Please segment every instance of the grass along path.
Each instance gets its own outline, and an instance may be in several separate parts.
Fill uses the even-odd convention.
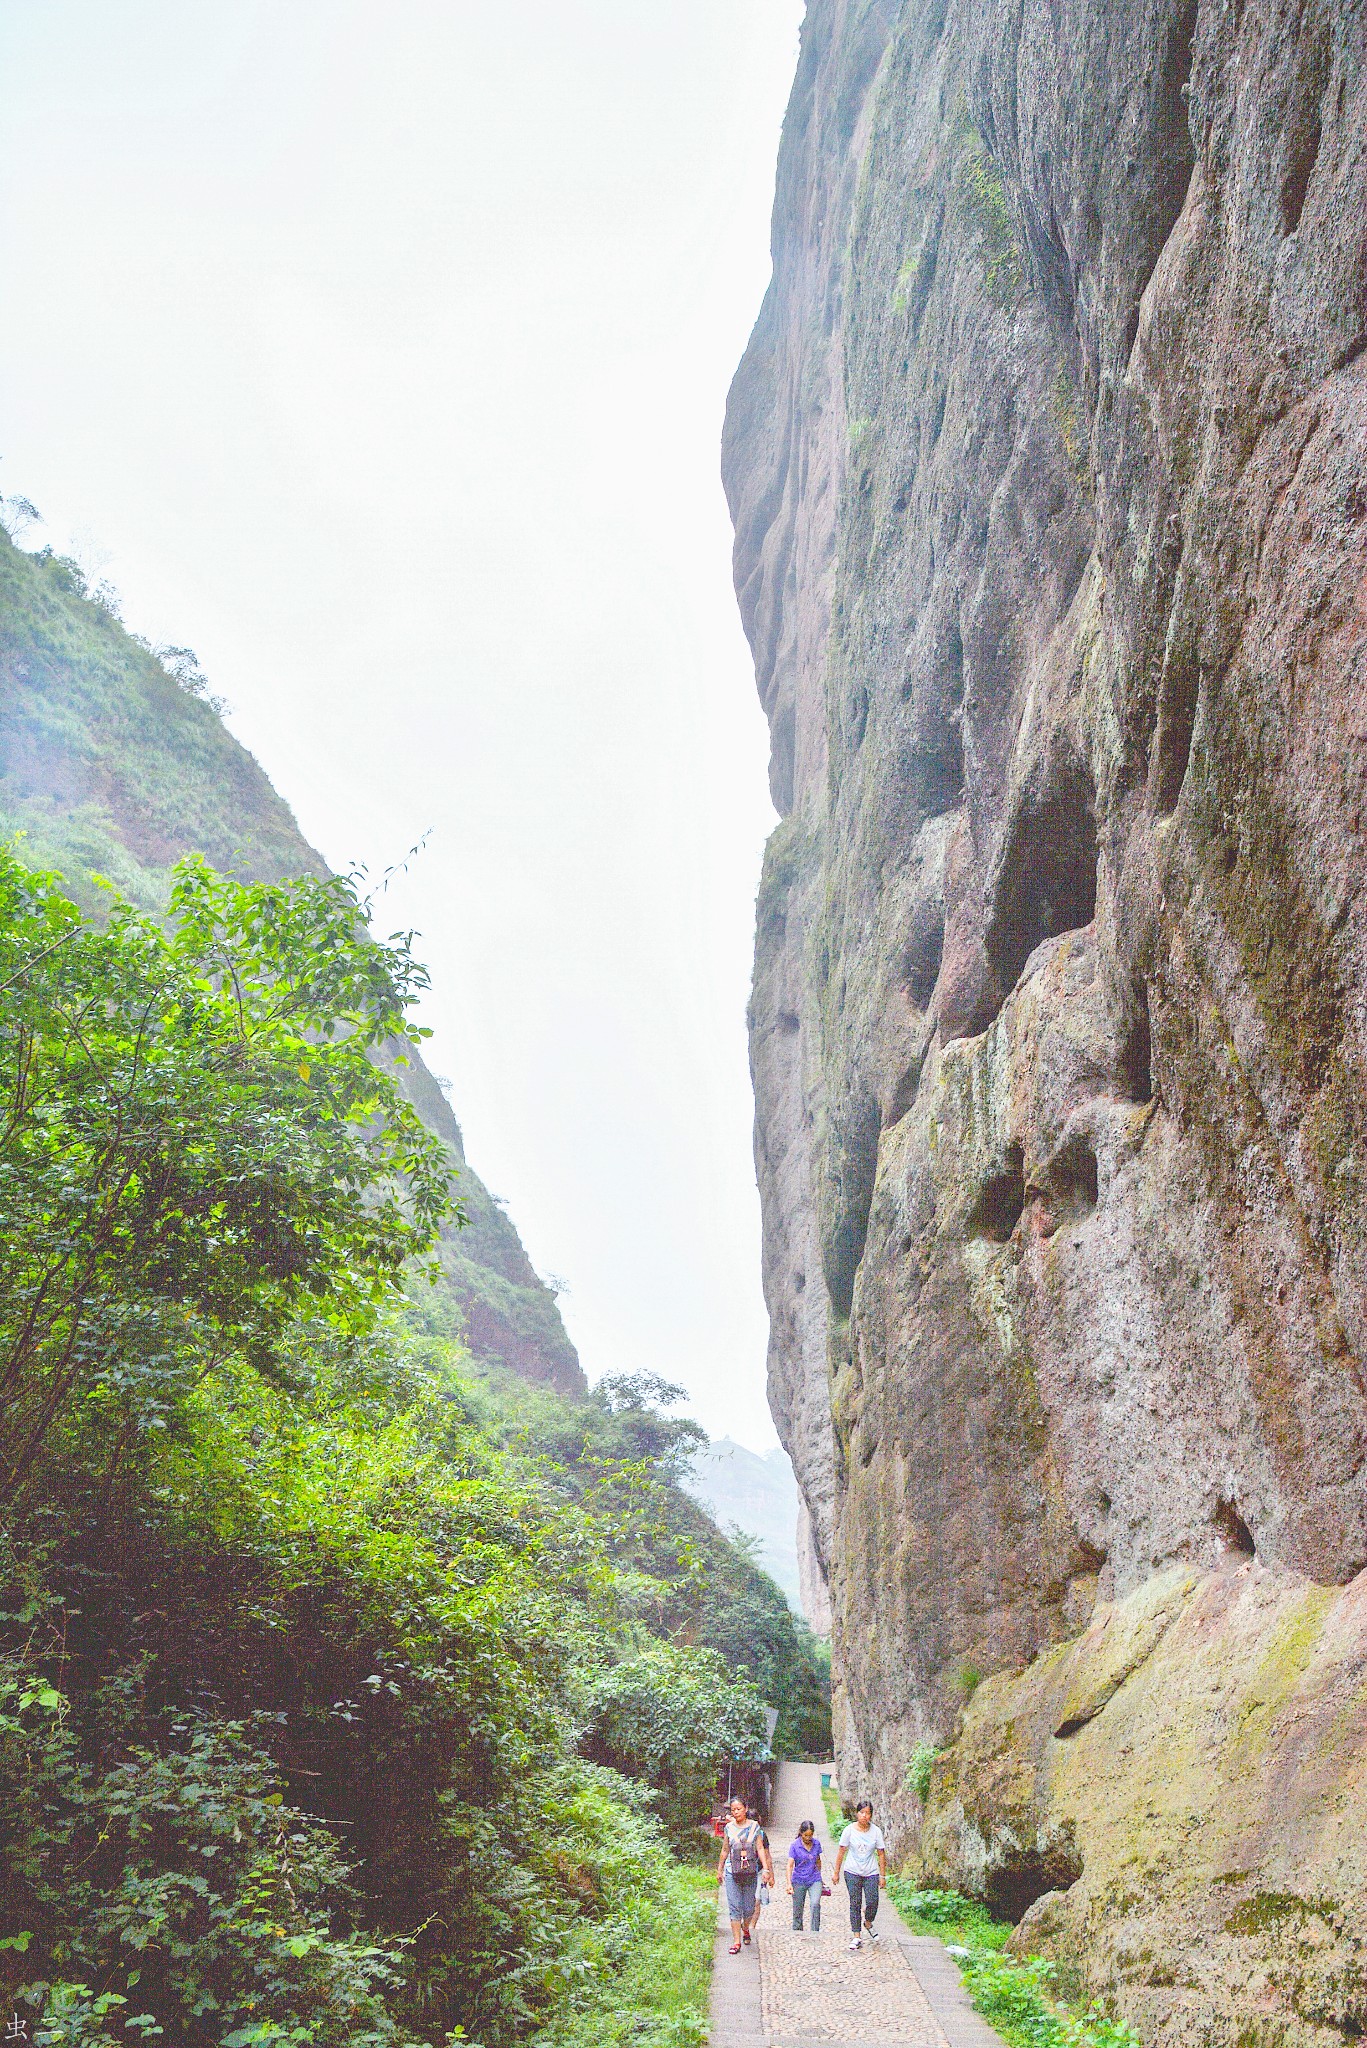
[[[994,1920],[985,1907],[953,1891],[917,1889],[911,1881],[894,1873],[889,1878],[889,1896],[910,1933],[940,1939],[955,1961],[975,2009],[1005,2038],[1012,2048],[1143,2048],[1136,2034],[1124,2023],[1111,2020],[1096,2004],[1079,2016],[1051,1991],[1055,1965],[1040,1956],[1018,1959],[1001,1952],[1013,1929],[1010,1923]],[[846,1821],[838,1790],[823,1785],[822,1794],[832,1855]]]
[[[889,1895],[911,1934],[938,1937],[955,1960],[975,2009],[1015,2048],[1142,2048],[1137,2036],[1126,2024],[1109,2019],[1096,2004],[1079,2016],[1051,1993],[1055,1965],[1040,1956],[1018,1959],[1001,1952],[1013,1929],[1010,1924],[994,1920],[983,1906],[950,1890],[919,1890],[908,1880],[895,1874],[889,1878]]]
[[[670,1858],[643,1875],[641,1885],[624,1896],[612,1916],[587,1925],[580,1958],[581,1974],[568,2011],[535,2037],[534,2048],[650,2048],[699,2048],[707,2039],[708,1993],[713,1951],[717,1890],[713,1868],[681,1864]]]

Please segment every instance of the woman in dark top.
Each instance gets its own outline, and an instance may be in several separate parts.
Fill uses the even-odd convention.
[[[792,1922],[794,1931],[803,1931],[804,1906],[810,1901],[810,1922],[813,1933],[820,1931],[821,1903],[823,1893],[822,1844],[816,1837],[813,1821],[805,1820],[800,1823],[797,1836],[790,1845],[788,1857],[788,1890],[793,1899]]]

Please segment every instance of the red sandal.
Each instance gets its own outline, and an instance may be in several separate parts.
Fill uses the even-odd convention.
[[[729,1952],[732,1956],[741,1952],[741,1943],[734,1943],[730,1947]]]

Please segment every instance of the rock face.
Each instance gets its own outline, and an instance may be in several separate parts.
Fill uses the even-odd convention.
[[[1257,1637],[1220,1588],[1247,1557],[1293,1600],[1357,1582],[1367,1563],[1367,896],[1367,8],[1347,0],[811,0],[779,167],[772,285],[730,398],[724,452],[740,602],[773,735],[772,788],[782,814],[761,881],[751,1022],[773,1407],[798,1475],[831,1600],[843,1782],[867,1784],[913,1847],[920,1813],[904,1774],[916,1742],[946,1740],[979,1673],[1019,1690],[1018,1741],[1043,1740],[1035,1660],[1175,1569],[1214,1576],[1198,1610],[1227,1651],[1210,1668],[1231,1702],[1256,1693]],[[1246,2009],[1247,2041],[1319,2039],[1282,1977]],[[1153,2020],[1086,1910],[1070,1911],[1080,1968]],[[1171,2040],[1235,2040],[1199,1984],[1161,2022]],[[1337,1653],[1367,1681],[1364,1602],[1341,1596]],[[1140,1917],[1190,1912],[1166,1868],[1146,1863]],[[1274,1885],[1251,1848],[1242,1867],[1252,1896]],[[1274,1856],[1295,1857],[1294,1811]]]
[[[1155,1577],[1119,1606],[1101,1605],[1082,1639],[1042,1656],[1023,1678],[989,1678],[974,1696],[958,1743],[937,1762],[921,1854],[924,1867],[1014,1914],[1029,1904],[1011,1945],[1057,1959],[1063,1984],[1084,1998],[1100,1990],[1122,2005],[1146,2042],[1310,2042],[1327,2048],[1359,2033],[1367,2007],[1367,1846],[1362,1820],[1367,1793],[1367,1690],[1364,1686],[1367,1578],[1339,1590],[1272,1573],[1251,1560],[1204,1575],[1178,1570]]]
[[[103,875],[143,909],[163,905],[170,867],[182,854],[198,850],[222,869],[260,880],[325,871],[258,763],[228,732],[193,674],[189,689],[102,604],[89,600],[76,565],[19,551],[0,528],[0,834],[21,831],[29,860],[62,872],[74,897],[92,908],[102,896],[91,875]],[[457,1120],[433,1077],[417,1059],[397,1076],[420,1114],[454,1154],[469,1226],[442,1244],[446,1321],[452,1301],[474,1357],[576,1395],[587,1383],[551,1292],[534,1271],[515,1229],[467,1163]]]

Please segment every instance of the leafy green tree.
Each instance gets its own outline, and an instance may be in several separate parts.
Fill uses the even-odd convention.
[[[696,1640],[715,1649],[730,1664],[744,1666],[764,1700],[779,1712],[774,1741],[777,1753],[786,1756],[827,1756],[831,1743],[829,1687],[813,1635],[803,1620],[793,1614],[777,1585],[749,1558],[734,1549],[724,1568],[708,1575],[696,1625]]]
[[[831,1742],[828,1655],[755,1559],[747,1539],[735,1531],[724,1535],[679,1484],[702,1434],[695,1423],[660,1411],[682,1397],[682,1391],[650,1374],[605,1377],[585,1401],[568,1404],[549,1392],[491,1391],[491,1416],[504,1413],[508,1442],[544,1460],[548,1482],[586,1505],[616,1569],[618,1596],[635,1598],[635,1610],[658,1635],[719,1652],[728,1668],[743,1668],[766,1703],[777,1709],[776,1753],[827,1757]]]
[[[695,1451],[707,1442],[706,1432],[694,1421],[664,1413],[688,1397],[685,1389],[652,1372],[605,1375],[592,1388],[587,1404],[611,1418],[625,1458],[650,1459],[659,1471],[673,1480],[683,1477]]]
[[[754,1759],[766,1754],[764,1700],[742,1671],[730,1669],[716,1651],[658,1643],[635,1656],[594,1673],[585,1691],[588,1725],[582,1742],[591,1756],[657,1789],[667,1831],[677,1847],[685,1847],[707,1815],[718,1771],[727,1759]]]
[[[177,867],[165,926],[119,903],[103,927],[85,921],[53,877],[29,872],[10,851],[0,850],[0,1492],[11,1500],[26,1482],[42,1445],[58,1423],[102,1430],[121,1456],[135,1437],[160,1426],[198,1374],[233,1355],[269,1374],[301,1308],[351,1333],[361,1332],[454,1207],[446,1158],[381,1065],[419,1037],[404,1011],[425,980],[403,937],[374,942],[352,884],[342,877],[246,887],[191,859]]]

